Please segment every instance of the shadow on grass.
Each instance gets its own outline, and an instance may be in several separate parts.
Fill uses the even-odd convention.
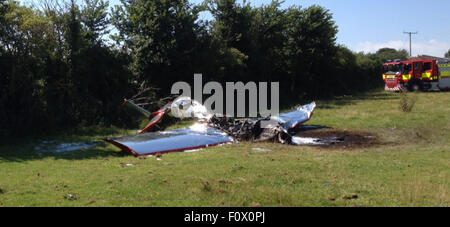
[[[123,129],[115,127],[99,126],[88,126],[86,127],[77,127],[49,135],[36,135],[24,138],[20,137],[4,138],[0,141],[0,162],[21,162],[51,158],[56,159],[74,160],[93,159],[102,159],[110,157],[117,157],[128,156],[112,145],[102,140],[108,138],[115,138],[136,135],[137,130]],[[76,146],[86,144],[95,144],[95,146],[87,146],[87,148],[72,151],[54,152],[61,149],[58,146],[62,144],[68,144],[68,146]],[[186,121],[177,120],[170,123],[174,123],[168,128],[172,129],[176,128],[185,127],[191,125],[193,121]],[[165,124],[158,130],[163,130],[168,123]],[[166,121],[174,120],[167,117]],[[46,143],[51,144],[49,147]]]
[[[15,145],[2,145],[0,148],[0,162],[21,162],[51,158],[56,160],[60,159],[71,160],[96,159],[102,159],[110,157],[121,157],[126,156],[124,153],[119,151],[112,146],[107,143],[102,141],[98,141],[94,147],[86,149],[82,149],[74,151],[61,152],[43,151],[37,151],[36,148],[40,143],[38,142],[31,142],[29,141],[21,145],[13,144]]]

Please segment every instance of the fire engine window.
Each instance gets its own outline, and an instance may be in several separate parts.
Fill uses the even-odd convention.
[[[420,63],[414,63],[414,71],[416,71],[416,72],[421,70],[421,66]]]
[[[407,74],[408,73],[411,71],[411,64],[407,64],[404,66],[404,70]]]
[[[428,63],[424,63],[424,71],[431,70],[432,68],[431,67],[432,65],[429,61]]]

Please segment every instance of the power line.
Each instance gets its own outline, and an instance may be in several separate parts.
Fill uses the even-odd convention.
[[[418,32],[402,32],[405,34],[409,34],[409,38],[410,42],[409,41],[410,47],[410,57],[412,57],[412,35],[418,34]]]

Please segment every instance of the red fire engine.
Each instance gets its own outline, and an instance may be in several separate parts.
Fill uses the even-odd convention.
[[[423,90],[421,91],[436,90],[441,90],[450,89],[450,62],[439,62],[436,60],[429,59],[427,60],[419,60],[403,61],[397,60],[393,61],[389,61],[383,65],[383,79],[385,82],[385,90],[394,91],[401,91],[405,89],[412,91]]]

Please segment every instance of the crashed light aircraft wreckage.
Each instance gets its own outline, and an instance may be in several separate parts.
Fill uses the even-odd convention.
[[[122,106],[129,106],[135,108],[150,119],[149,123],[145,128],[140,131],[138,135],[113,139],[106,139],[104,140],[116,146],[125,152],[135,156],[156,155],[171,152],[179,152],[199,149],[212,146],[242,141],[251,141],[255,142],[272,141],[287,144],[297,145],[292,136],[301,124],[309,120],[312,116],[316,105],[314,102],[310,104],[302,106],[291,112],[285,113],[267,118],[249,119],[239,119],[223,116],[218,116],[209,112],[206,107],[188,97],[179,97],[156,112],[151,113],[135,103],[131,100],[125,100]],[[178,129],[153,132],[146,132],[159,122],[165,114],[169,113],[180,118],[194,118],[198,121],[193,125],[187,128]],[[266,127],[261,127],[261,122],[269,119],[277,123]]]

